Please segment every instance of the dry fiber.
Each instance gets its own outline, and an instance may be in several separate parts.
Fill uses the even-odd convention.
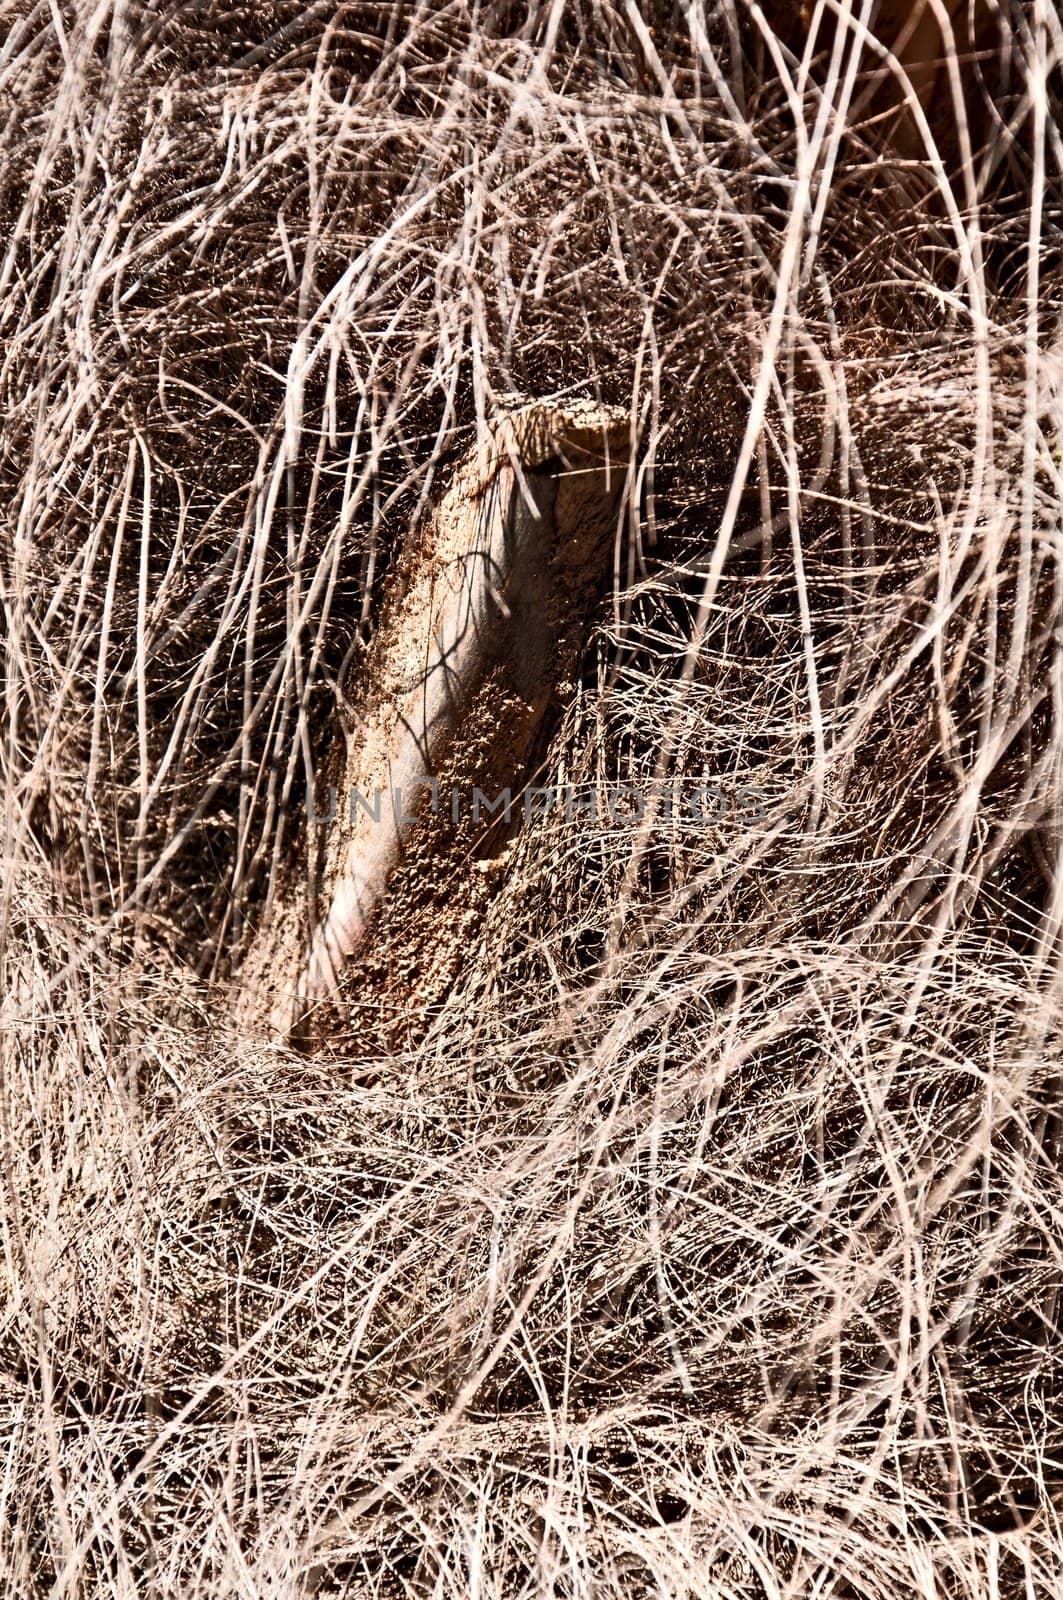
[[[1046,0],[931,5],[933,25],[906,30],[903,5],[549,0],[532,4],[6,0],[0,5],[0,589],[4,621],[0,1300],[0,1590],[17,1597],[664,1596],[872,1600],[1063,1595],[1063,1184],[1060,1177],[1063,679],[1060,19]],[[458,953],[414,1037],[387,1048],[353,1002],[317,1050],[301,1054],[238,1021],[232,1000],[260,927],[295,904],[318,843],[304,800],[327,777],[405,563],[465,454],[523,400],[622,408],[631,465],[584,647],[543,722],[538,786],[582,798],[629,786],[615,814],[554,805],[471,871]],[[412,992],[393,948],[391,1003]]]

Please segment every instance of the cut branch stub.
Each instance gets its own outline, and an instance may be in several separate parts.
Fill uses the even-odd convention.
[[[628,462],[629,420],[626,412],[585,403],[529,406],[504,416],[483,445],[461,464],[418,549],[410,581],[385,614],[367,661],[362,727],[349,751],[340,800],[326,851],[325,886],[332,885],[326,914],[316,930],[293,996],[281,996],[273,1020],[286,1033],[301,1032],[309,1016],[336,991],[344,972],[377,918],[390,880],[437,800],[441,770],[470,725],[491,728],[491,737],[464,738],[466,775],[471,782],[511,783],[520,777],[537,729],[558,684],[574,665],[589,597],[600,587]],[[411,917],[431,919],[434,908],[420,903]],[[432,931],[409,929],[411,945]],[[449,876],[437,860],[439,884]]]

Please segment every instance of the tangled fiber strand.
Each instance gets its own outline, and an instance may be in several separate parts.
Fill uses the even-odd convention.
[[[801,27],[752,6],[131,5],[94,8],[7,6],[0,55],[0,460],[5,669],[2,1075],[4,1147],[0,1569],[11,1593],[70,1595],[1057,1595],[1060,1589],[1060,1300],[1060,261],[1059,22],[1040,2],[956,15],[936,93],[922,100],[879,10],[848,4]],[[615,815],[552,807],[510,838],[458,977],[421,1040],[386,1056],[349,1031],[312,1059],[240,1034],[229,991],[258,922],[288,894],[310,851],[304,808],[403,554],[464,452],[512,397],[584,396],[628,410],[635,452],[609,590],[542,750],[541,787],[650,796]]]

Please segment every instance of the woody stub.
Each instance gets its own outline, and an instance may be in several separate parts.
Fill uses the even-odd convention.
[[[492,792],[522,783],[545,714],[576,666],[589,613],[610,563],[630,451],[630,422],[627,412],[586,402],[529,405],[504,413],[460,466],[413,551],[400,561],[397,580],[363,664],[354,727],[348,731],[326,822],[310,831],[325,835],[283,924],[270,926],[245,972],[244,990],[255,989],[259,1015],[266,990],[270,1032],[305,1045],[327,1032],[337,1007],[362,1010],[362,1020],[410,1014],[442,992],[458,963],[464,933],[490,885],[490,827],[451,815],[439,796],[462,785]]]

